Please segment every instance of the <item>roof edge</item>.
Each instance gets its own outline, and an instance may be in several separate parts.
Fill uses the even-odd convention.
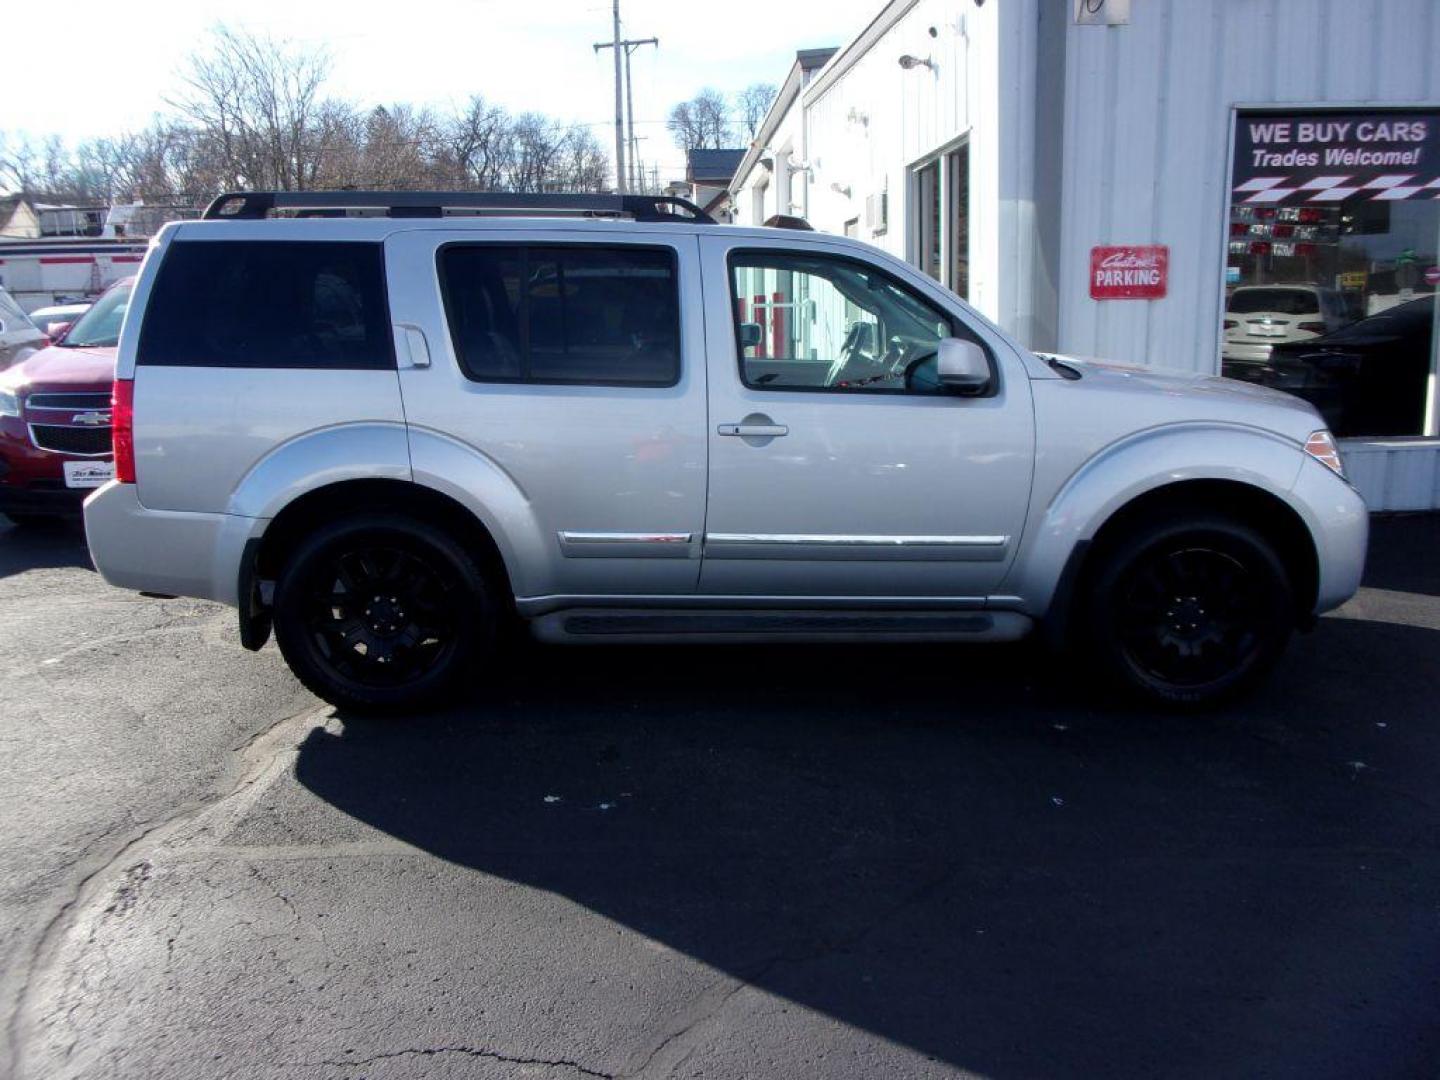
[[[821,70],[841,51],[839,47],[823,47],[798,51],[784,82],[757,130],[756,136],[747,149],[727,187],[732,196],[738,190],[738,186],[752,172],[762,153],[781,120],[799,97],[804,87],[804,73],[819,66]],[[805,59],[817,59],[822,56],[826,57],[821,64],[806,66]]]
[[[902,18],[918,4],[920,0],[891,0],[861,32],[842,47],[838,54],[832,58],[804,91],[803,106],[807,107],[819,98],[863,57]]]

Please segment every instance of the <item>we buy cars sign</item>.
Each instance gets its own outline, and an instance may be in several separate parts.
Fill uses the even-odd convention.
[[[1118,246],[1099,246],[1091,248],[1090,271],[1090,297],[1096,300],[1131,299],[1159,299],[1166,296],[1168,283],[1168,245],[1122,245]]]
[[[1247,111],[1236,116],[1232,201],[1236,204],[1334,204],[1350,200],[1373,201],[1430,200],[1440,196],[1440,112],[1431,109]]]

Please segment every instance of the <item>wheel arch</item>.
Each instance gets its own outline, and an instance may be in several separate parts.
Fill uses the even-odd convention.
[[[1298,622],[1312,619],[1320,584],[1319,556],[1312,532],[1300,513],[1276,492],[1241,480],[1218,478],[1177,480],[1151,488],[1123,503],[1100,522],[1093,534],[1077,544],[1066,561],[1044,621],[1045,638],[1055,645],[1064,643],[1074,619],[1076,605],[1086,583],[1123,538],[1146,523],[1176,513],[1219,512],[1253,528],[1270,542],[1290,575]]]
[[[261,534],[249,540],[242,563],[238,591],[242,644],[253,650],[261,647],[269,637],[270,615],[266,585],[277,577],[287,555],[317,526],[357,512],[389,511],[416,518],[441,528],[457,538],[476,559],[487,580],[496,587],[498,601],[507,612],[514,606],[511,576],[500,547],[490,529],[471,510],[447,494],[415,482],[384,478],[342,480],[309,490],[283,506]]]

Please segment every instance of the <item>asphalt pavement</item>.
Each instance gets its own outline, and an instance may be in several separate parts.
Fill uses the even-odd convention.
[[[1036,648],[520,648],[494,668],[476,667],[477,701],[446,713],[382,722],[337,716],[298,688],[274,650],[243,652],[229,611],[196,601],[150,599],[108,588],[88,567],[79,529],[34,533],[0,527],[0,650],[5,778],[0,784],[0,986],[11,1076],[205,1078],[1094,1076],[1435,1077],[1440,1063],[1440,516],[1377,520],[1366,589],[1294,644],[1273,680],[1250,700],[1214,715],[1187,718],[1116,707],[1093,698]]]

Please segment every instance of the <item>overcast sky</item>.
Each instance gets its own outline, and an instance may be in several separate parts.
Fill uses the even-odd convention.
[[[10,42],[0,69],[0,131],[41,136],[54,132],[71,141],[143,126],[164,109],[186,55],[216,22],[328,47],[333,58],[331,91],[369,105],[399,101],[444,106],[477,92],[516,111],[532,109],[593,126],[604,147],[613,147],[613,67],[608,50],[596,56],[591,45],[612,36],[609,0],[408,0],[384,5],[343,0],[245,0],[241,3],[71,0],[53,15],[42,5],[21,4],[6,21]],[[858,33],[883,6],[883,0],[733,0],[720,6],[660,0],[621,0],[624,37],[659,37],[660,47],[636,52],[632,72],[641,158],[671,175],[684,163],[662,123],[670,105],[709,85],[730,93],[756,81],[782,82],[797,49],[841,44]]]

